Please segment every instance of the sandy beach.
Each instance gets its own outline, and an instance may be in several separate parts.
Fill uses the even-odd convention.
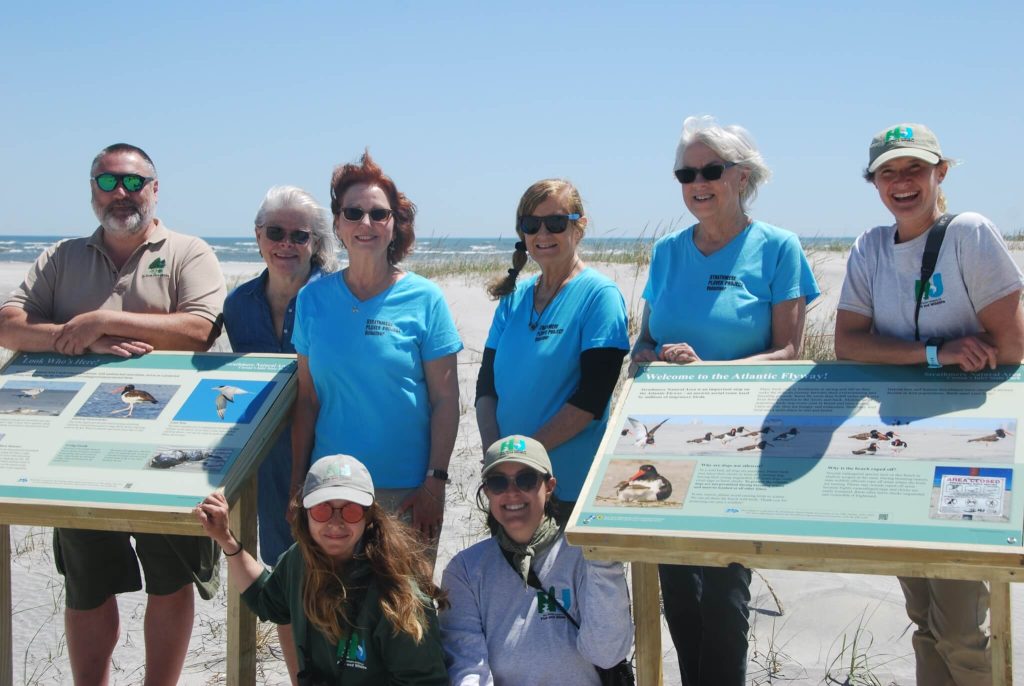
[[[899,586],[894,577],[759,570],[752,586],[752,631],[748,684],[784,682],[799,684],[843,683],[855,661],[878,680],[849,682],[909,685],[915,683],[910,627]],[[14,640],[14,683],[54,684],[71,683],[63,625],[63,583],[52,567],[49,529],[12,527]],[[494,307],[477,276],[451,276],[440,281],[466,348],[459,356],[459,377],[464,411],[450,471],[452,478],[438,560],[437,576],[454,553],[483,536],[482,520],[472,503],[476,491],[481,450],[472,407],[477,370]],[[226,582],[219,596],[209,603],[197,599],[195,627],[182,681],[186,684],[224,684]],[[113,684],[141,684],[144,663],[142,625],[145,596],[142,592],[120,596],[121,637],[114,659]],[[846,254],[824,251],[811,256],[823,295],[809,313],[808,328],[829,330],[845,267]],[[639,316],[645,273],[634,265],[593,265],[620,284],[630,312]],[[271,625],[262,627],[259,649],[260,684],[288,683]],[[1015,627],[1014,655],[1024,656],[1024,592],[1014,588],[1013,609]],[[18,285],[30,265],[26,263],[0,263],[0,292],[6,293]],[[230,284],[259,272],[260,264],[235,262],[221,265]],[[664,628],[665,684],[679,684],[679,676],[668,632]],[[1024,657],[1015,665],[1015,678],[1024,684]],[[1018,264],[1024,264],[1024,252],[1014,251]],[[224,338],[215,349],[228,350]]]

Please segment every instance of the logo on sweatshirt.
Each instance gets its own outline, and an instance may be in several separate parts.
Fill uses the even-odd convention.
[[[553,615],[564,616],[555,601],[556,594],[556,590],[553,586],[547,591],[537,590],[537,608],[538,614],[542,615],[545,619]],[[570,610],[572,606],[572,597],[570,588],[563,588],[561,591],[561,597],[559,601],[564,609]]]
[[[339,655],[344,652],[346,667],[350,667],[365,670],[367,654],[365,642],[358,631],[352,631],[350,637],[344,640],[346,645],[339,651]],[[347,647],[347,651],[343,650]]]

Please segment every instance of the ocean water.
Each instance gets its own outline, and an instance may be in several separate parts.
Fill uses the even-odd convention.
[[[490,261],[496,258],[510,257],[517,239],[512,236],[497,238],[476,238],[418,237],[409,260],[413,263],[428,263],[454,260],[465,261]],[[45,249],[63,237],[59,236],[12,236],[0,236],[0,262],[32,262]],[[253,236],[247,235],[242,237],[204,237],[222,262],[261,262]],[[649,245],[651,241],[650,237],[606,238],[599,236],[589,236],[580,246],[584,255],[589,251],[616,252],[635,252],[638,246]],[[800,237],[805,247],[845,249],[852,245],[853,237],[823,238]]]

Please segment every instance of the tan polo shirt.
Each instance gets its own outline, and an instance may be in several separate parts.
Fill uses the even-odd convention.
[[[102,244],[102,227],[90,236],[63,240],[48,248],[35,262],[21,286],[12,292],[2,307],[15,306],[48,322],[63,324],[78,314],[101,309],[139,313],[164,314],[182,312],[198,315],[216,324],[220,317],[226,292],[224,281],[218,260],[210,247],[201,239],[169,231],[158,221],[147,242],[141,244],[119,271]]]

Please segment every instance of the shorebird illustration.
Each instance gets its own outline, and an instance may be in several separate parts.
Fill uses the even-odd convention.
[[[1013,433],[1001,428],[997,428],[994,433],[986,436],[970,439],[966,442],[980,442],[989,443],[996,442],[1014,434]]]
[[[890,441],[890,445],[894,454],[900,452],[909,445],[906,442],[899,438],[895,438]]]
[[[228,401],[233,403],[236,395],[248,394],[249,391],[236,387],[227,385],[220,385],[212,388],[220,393],[215,400],[217,414],[220,419],[224,418]]]
[[[126,408],[122,408],[111,412],[111,414],[116,414],[122,412],[127,412],[126,418],[131,416],[136,403],[145,403],[158,404],[158,401],[148,392],[140,389],[136,389],[135,385],[129,384],[112,391],[114,393],[120,393],[121,400],[127,404]]]
[[[759,450],[763,450],[769,447],[775,447],[765,440],[746,446],[738,448],[737,447],[737,451],[747,451],[756,449]]]
[[[890,430],[884,433],[876,429],[869,430],[870,431],[852,435],[848,438],[859,440],[890,440],[896,437],[896,433]]]
[[[743,434],[743,437],[749,437],[766,436],[774,431],[769,427],[764,427],[759,430],[756,430]]]
[[[870,454],[874,454],[878,451],[878,446],[876,442],[871,442],[866,448],[852,451],[852,454],[857,455]]]
[[[669,418],[663,420],[649,429],[644,423],[632,417],[628,417],[627,420],[632,428],[627,430],[635,436],[634,446],[639,447],[644,447],[655,444],[654,436],[655,432],[663,425],[667,422]]]
[[[773,439],[776,441],[787,441],[795,438],[799,431],[795,426],[787,431],[780,434]]]
[[[734,438],[743,431],[744,431],[746,427],[740,426],[739,427],[735,427],[721,434],[715,435],[714,438],[721,439],[725,442]]]
[[[686,442],[689,443],[698,444],[712,440],[712,432],[707,432],[704,436],[689,440]]]
[[[34,399],[46,390],[42,388],[29,388],[25,389],[21,389],[17,395],[18,397]]]
[[[627,480],[619,483],[616,488],[618,498],[625,502],[650,502],[666,500],[671,494],[672,490],[671,483],[663,476],[658,473],[654,465],[645,464],[640,466],[637,472]]]

